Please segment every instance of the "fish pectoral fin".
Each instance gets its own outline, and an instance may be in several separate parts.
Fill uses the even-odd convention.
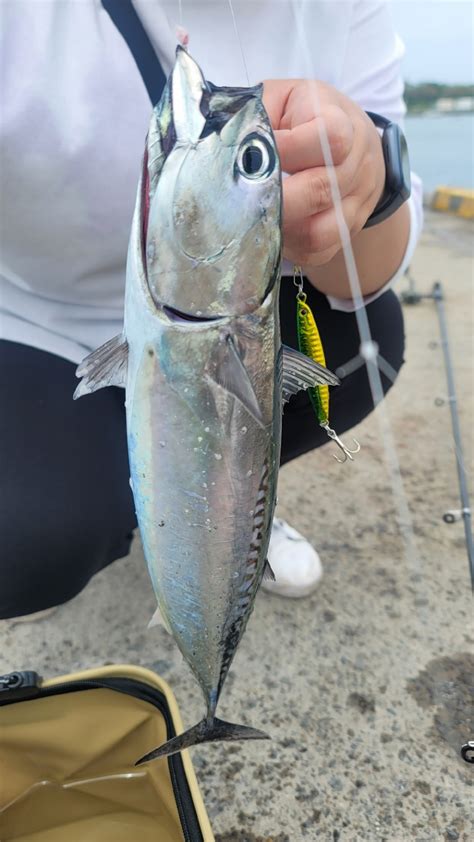
[[[128,343],[123,334],[118,334],[86,357],[79,365],[76,370],[76,376],[81,380],[74,393],[74,400],[105,387],[112,386],[125,387],[126,382],[128,359]]]
[[[158,605],[151,619],[148,624],[147,628],[149,629],[160,625],[166,630],[168,634],[172,635],[172,631],[170,626],[167,620],[164,616]]]
[[[274,572],[268,560],[268,558],[265,562],[263,574],[263,579],[269,581],[276,581],[276,577]]]
[[[331,371],[293,348],[283,345],[280,356],[282,392],[283,403],[287,402],[298,391],[316,387],[318,385],[339,385],[340,381]]]
[[[248,412],[261,427],[266,427],[256,394],[247,370],[236,347],[231,335],[229,334],[222,345],[211,376],[216,383],[239,400]]]
[[[227,722],[214,717],[209,719],[205,718],[187,731],[169,740],[161,746],[151,751],[135,762],[135,766],[160,758],[169,756],[195,745],[206,742],[221,741],[253,740],[258,739],[270,739],[269,735],[259,730],[250,727]]]

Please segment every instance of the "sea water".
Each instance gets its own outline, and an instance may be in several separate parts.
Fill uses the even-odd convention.
[[[474,112],[464,114],[444,114],[408,115],[405,119],[405,129],[409,150],[412,170],[422,178],[424,193],[430,193],[438,186],[442,185],[451,187],[474,188]]]

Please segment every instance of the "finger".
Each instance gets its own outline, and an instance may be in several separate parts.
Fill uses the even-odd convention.
[[[302,253],[298,250],[293,249],[289,246],[283,250],[283,257],[289,262],[297,266],[302,266],[310,268],[314,268],[320,266],[325,266],[340,250],[340,246],[334,246],[316,255]]]
[[[279,126],[282,118],[287,100],[298,81],[289,79],[277,80],[264,80],[263,102],[272,126]]]
[[[333,185],[329,168],[325,167],[316,167],[290,176],[283,181],[283,212],[285,224],[290,225],[300,223],[302,219],[311,216],[329,208],[334,205]],[[348,158],[342,165],[333,169],[337,184],[337,191],[340,197],[347,195],[354,180],[354,168]]]
[[[326,164],[325,155],[326,146],[324,142],[326,138],[332,163],[336,165],[341,164],[350,152],[353,140],[353,126],[346,114],[337,106],[328,106],[323,115],[318,116],[309,121],[298,125],[288,130],[276,130],[275,135],[282,168],[286,173],[294,173]]]
[[[325,252],[335,249],[337,251],[341,246],[346,230],[351,234],[358,228],[360,206],[357,198],[351,196],[342,201],[342,212],[347,228],[340,232],[336,211],[334,207],[303,220],[297,225],[284,225],[283,232],[284,252],[285,256],[291,255],[290,259],[309,265],[320,265]]]

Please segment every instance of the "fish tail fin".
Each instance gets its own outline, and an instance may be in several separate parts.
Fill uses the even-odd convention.
[[[272,739],[265,733],[251,727],[231,723],[215,718],[205,718],[185,732],[172,738],[161,746],[140,758],[134,765],[137,766],[152,760],[172,755],[199,743],[218,741],[228,741],[266,739]]]

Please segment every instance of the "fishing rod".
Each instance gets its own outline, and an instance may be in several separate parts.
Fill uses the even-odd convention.
[[[451,524],[464,520],[465,539],[471,580],[471,585],[474,591],[474,552],[472,528],[472,516],[469,493],[467,485],[458,409],[458,404],[448,334],[443,287],[440,281],[436,281],[430,293],[421,294],[417,291],[413,277],[407,272],[409,287],[400,297],[403,303],[414,305],[425,299],[433,300],[436,304],[441,338],[441,346],[443,353],[448,390],[447,398],[435,398],[435,406],[442,406],[447,402],[450,408],[452,431],[454,441],[461,505],[460,509],[446,511],[443,516],[444,523]]]
[[[407,270],[409,288],[400,296],[403,303],[414,305],[425,299],[433,300],[436,304],[441,338],[441,343],[444,359],[448,391],[447,398],[435,398],[435,405],[442,406],[448,401],[450,409],[452,426],[452,434],[454,439],[461,505],[461,509],[446,511],[443,516],[444,523],[451,524],[463,519],[464,523],[465,537],[471,580],[471,585],[474,591],[474,558],[470,500],[467,486],[458,410],[458,405],[450,350],[444,299],[443,287],[440,281],[435,282],[430,293],[422,294],[417,291],[414,279]],[[474,740],[469,740],[462,745],[460,751],[462,759],[467,763],[474,764]]]

